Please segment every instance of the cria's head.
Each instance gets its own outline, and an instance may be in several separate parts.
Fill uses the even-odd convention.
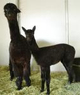
[[[15,4],[11,3],[7,3],[4,7],[4,11],[5,15],[7,18],[7,19],[11,20],[16,18],[17,17],[17,13],[20,13],[20,11]]]
[[[26,37],[26,39],[28,42],[33,40],[34,36],[34,32],[36,28],[36,26],[35,26],[31,29],[26,30],[23,26],[22,28],[25,33]]]

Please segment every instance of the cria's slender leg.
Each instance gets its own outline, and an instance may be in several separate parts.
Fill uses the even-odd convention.
[[[47,91],[47,95],[51,94],[50,93],[50,67],[47,67],[46,70],[46,81]]]
[[[69,82],[72,83],[75,79],[74,73],[71,66],[70,66],[68,71],[69,77]]]
[[[22,87],[22,80],[23,80],[21,76],[19,76],[18,78],[17,76],[16,84],[18,88],[19,91]]]
[[[14,77],[13,67],[10,59],[9,60],[9,64],[10,76],[10,80],[12,81]]]
[[[42,81],[41,88],[41,92],[45,91],[44,90],[45,78],[45,71],[44,67],[41,67],[41,77]]]
[[[74,73],[72,67],[72,62],[68,62],[70,63],[63,63],[63,64],[65,67],[67,71],[69,78],[69,82],[72,83],[75,78]]]
[[[29,87],[31,85],[31,81],[29,77],[30,75],[30,68],[28,68],[27,64],[26,64],[23,69],[23,75],[26,82],[26,85]]]

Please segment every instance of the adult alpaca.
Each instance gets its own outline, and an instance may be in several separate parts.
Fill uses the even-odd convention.
[[[47,91],[47,95],[49,95],[50,91],[50,66],[57,63],[57,62],[61,61],[67,71],[68,75],[69,75],[69,79],[70,83],[72,83],[74,78],[74,74],[72,70],[72,64],[74,60],[75,50],[72,46],[65,44],[59,44],[52,46],[45,47],[39,48],[34,37],[34,32],[36,27],[34,26],[32,30],[31,29],[27,30],[23,27],[22,28],[24,31],[26,35],[26,39],[29,45],[30,50],[38,64],[39,66],[40,64],[41,70],[41,75],[42,81],[41,92],[44,91],[44,84],[46,80]]]
[[[27,86],[30,86],[31,84],[30,77],[29,79],[30,73],[30,62],[31,54],[29,49],[28,46],[26,39],[20,34],[20,32],[17,19],[17,13],[20,13],[20,11],[15,4],[11,3],[7,3],[4,7],[4,9],[5,17],[7,18],[9,26],[10,32],[10,38],[11,38],[9,50],[9,56],[10,54],[9,58],[10,56],[9,63],[10,71],[11,81],[14,77],[15,76],[17,77],[16,84],[18,88],[18,90],[20,90],[22,86],[22,82],[23,78],[23,76],[26,82]]]

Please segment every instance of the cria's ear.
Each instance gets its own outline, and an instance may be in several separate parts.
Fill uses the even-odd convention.
[[[22,28],[25,33],[26,33],[27,30],[23,27]]]
[[[36,27],[35,25],[32,30],[35,31]]]

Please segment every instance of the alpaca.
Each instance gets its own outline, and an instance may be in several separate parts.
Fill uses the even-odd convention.
[[[26,37],[26,39],[28,43],[30,50],[33,55],[35,59],[38,64],[39,66],[40,64],[41,70],[41,77],[42,79],[41,92],[45,91],[44,90],[44,84],[46,81],[47,91],[47,95],[51,94],[50,93],[50,66],[59,62],[60,61],[61,61],[67,71],[67,72],[69,76],[69,82],[72,83],[74,79],[74,74],[72,68],[73,60],[74,62],[75,49],[71,46],[67,44],[59,44],[52,46],[43,47],[39,48],[34,37],[34,32],[36,28],[36,26],[34,26],[33,29],[26,30],[23,26],[22,29],[24,30]]]
[[[11,39],[9,49],[9,58],[10,56],[9,60],[10,76],[11,80],[15,77],[13,76],[17,77],[16,84],[19,91],[22,87],[22,86],[23,76],[26,82],[26,85],[29,86],[31,85],[31,81],[29,77],[30,75],[30,61],[31,55],[30,51],[28,47],[28,42],[27,44],[26,38],[21,35],[20,32],[17,19],[17,13],[20,13],[20,11],[15,4],[11,3],[7,3],[4,7],[4,9],[5,17],[7,18],[9,26],[10,32],[10,37]]]

